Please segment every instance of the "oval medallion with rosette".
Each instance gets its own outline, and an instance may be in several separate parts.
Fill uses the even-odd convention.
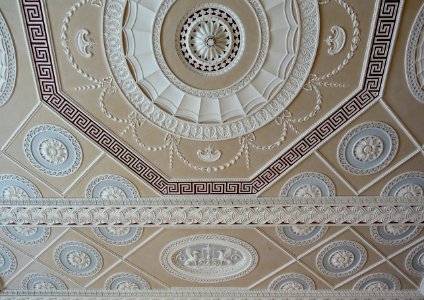
[[[209,234],[200,234],[179,239],[168,244],[162,251],[160,255],[160,261],[163,268],[171,274],[182,279],[195,282],[208,283],[214,283],[232,280],[246,275],[254,269],[258,261],[258,256],[256,250],[249,244],[239,239],[230,236]]]

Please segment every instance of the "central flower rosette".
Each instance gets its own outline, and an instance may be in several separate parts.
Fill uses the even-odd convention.
[[[208,4],[206,7],[203,6],[196,9],[185,16],[179,30],[176,32],[180,42],[176,45],[180,52],[180,56],[190,69],[205,76],[215,76],[220,75],[230,70],[236,64],[244,49],[244,30],[240,22],[232,11],[225,7],[221,6]]]
[[[196,1],[159,0],[153,2],[145,0],[123,2],[118,0],[107,0],[104,19],[104,37],[106,54],[114,79],[124,95],[145,118],[169,133],[195,140],[226,140],[242,136],[263,127],[282,113],[301,90],[313,65],[318,46],[319,30],[319,14],[318,3],[314,0],[253,0],[233,1],[217,0],[212,2]]]

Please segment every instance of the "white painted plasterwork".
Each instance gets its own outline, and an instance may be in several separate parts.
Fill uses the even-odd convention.
[[[103,260],[101,254],[92,246],[82,242],[72,241],[61,243],[55,250],[54,255],[54,260],[57,266],[70,275],[77,276],[90,276],[95,274],[99,272],[103,266]]]
[[[10,98],[12,94],[15,85],[17,68],[16,63],[15,51],[12,38],[9,29],[3,16],[0,11],[0,107],[4,105]]]
[[[341,241],[336,241],[329,244],[320,251],[316,259],[316,263],[319,271],[328,276],[333,277],[345,277],[354,274],[362,268],[367,260],[367,253],[365,248],[360,244],[358,242],[345,240],[339,240]]]
[[[384,273],[374,273],[367,275],[362,278],[358,281],[357,281],[353,287],[353,290],[360,290],[377,292],[381,292],[391,290],[400,290],[401,286],[399,279],[393,275]]]
[[[356,175],[367,175],[376,173],[386,167],[394,158],[397,152],[399,144],[398,136],[395,130],[390,126],[381,122],[365,122],[349,130],[342,139],[337,150],[339,162],[344,169],[349,172]]]
[[[424,172],[416,171],[409,172],[403,173],[395,177],[386,184],[383,189],[381,193],[382,196],[409,197],[419,197],[424,198]]]
[[[270,283],[268,288],[271,290],[277,290],[285,292],[297,291],[310,290],[315,290],[315,284],[311,278],[302,274],[294,273],[289,273],[287,274],[281,275],[277,277]]]
[[[211,299],[233,300],[250,299],[277,299],[281,300],[304,299],[324,300],[325,299],[422,299],[422,294],[416,290],[390,291],[384,291],[372,292],[351,290],[335,291],[324,290],[302,291],[290,291],[286,292],[263,290],[251,290],[232,288],[199,288],[197,289],[174,289],[159,291],[133,291],[129,292],[96,290],[78,291],[65,291],[45,292],[27,291],[9,290],[3,291],[1,299],[6,300],[26,299],[33,300],[37,299],[50,300],[59,298],[68,300],[73,299],[89,300],[102,299],[119,300],[123,299],[132,300],[141,299],[145,300],[172,299],[184,300]]]
[[[328,197],[335,196],[336,193],[334,184],[331,179],[327,176],[323,174],[315,172],[305,172],[297,175],[289,179],[284,185],[280,193],[281,196],[286,197],[300,197],[305,198],[324,197]]]
[[[150,289],[150,285],[146,280],[139,276],[134,274],[121,272],[122,273],[117,273],[111,276],[107,279],[104,288],[108,290],[129,291],[148,290]]]
[[[58,126],[50,124],[46,124],[42,125],[39,125],[33,128],[26,134],[23,145],[25,155],[28,160],[35,168],[44,173],[51,176],[60,177],[67,176],[75,172],[81,165],[83,153],[80,145],[73,135],[66,130]]]
[[[188,281],[206,283],[212,283],[228,281],[241,277],[251,272],[257,265],[259,258],[255,249],[250,245],[244,241],[230,236],[214,234],[198,234],[179,239],[168,244],[160,253],[160,262],[163,268],[172,275]]]
[[[64,282],[60,279],[50,274],[44,273],[33,273],[26,276],[25,277],[22,282],[22,289],[27,290],[45,291],[60,290],[66,290],[67,288]]]
[[[424,77],[423,73],[424,63],[424,4],[420,10],[413,24],[409,37],[406,50],[405,61],[405,70],[408,87],[412,94],[419,102],[424,103]]]
[[[414,238],[422,231],[422,227],[418,226],[408,225],[384,225],[380,226],[372,226],[370,229],[371,236],[379,243],[385,245],[399,245],[404,244],[408,242]]]
[[[191,198],[151,198],[118,200],[86,199],[28,199],[14,200],[0,199],[0,224],[14,226],[22,224],[41,225],[93,226],[98,225],[137,225],[150,226],[191,225],[197,224],[208,225],[226,225],[237,224],[250,225],[311,224],[315,223],[326,224],[343,224],[408,223],[421,224],[424,220],[424,207],[422,198],[370,197],[340,197],[304,198],[224,198]]]
[[[296,1],[281,1],[285,6],[290,5],[298,6],[300,23],[296,26],[303,29],[298,46],[302,50],[288,55],[295,57],[288,76],[282,75],[286,71],[278,70],[274,76],[276,62],[270,62],[268,67],[261,69],[261,64],[267,65],[264,55],[266,48],[259,51],[259,66],[252,69],[247,78],[242,78],[234,86],[221,91],[200,90],[184,84],[168,69],[166,61],[161,56],[161,49],[159,39],[162,21],[168,9],[174,4],[173,0],[163,2],[163,9],[159,9],[159,2],[154,6],[159,12],[156,18],[145,22],[150,24],[148,28],[138,28],[137,32],[146,32],[153,37],[154,51],[151,61],[158,61],[142,68],[137,57],[146,52],[137,53],[139,47],[135,44],[150,38],[132,35],[137,10],[144,10],[142,2],[130,2],[129,19],[125,26],[129,57],[138,77],[133,79],[125,60],[126,55],[122,46],[122,37],[120,33],[122,26],[123,6],[122,1],[111,0],[106,3],[106,12],[104,26],[106,52],[111,69],[116,81],[126,96],[145,117],[160,127],[179,136],[200,140],[221,140],[236,137],[253,131],[268,123],[280,114],[299,92],[306,80],[315,57],[319,33],[319,14],[317,2],[312,0]],[[262,40],[261,45],[267,45],[266,32],[274,28],[268,28],[267,17],[258,1],[250,0],[245,2],[253,7],[261,25]],[[141,83],[150,95],[145,95],[135,82]],[[271,9],[275,6],[265,0],[264,5]],[[168,110],[161,109],[160,104]],[[294,12],[291,8],[287,12]]]
[[[198,234],[176,240],[166,245],[160,254],[160,262],[162,266],[166,271],[175,276],[193,282],[211,283],[229,281],[243,276],[249,273],[255,268],[259,258],[255,249],[250,245],[244,241],[227,235],[211,234]]]

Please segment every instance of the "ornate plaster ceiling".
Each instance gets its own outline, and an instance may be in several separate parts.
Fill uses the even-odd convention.
[[[424,272],[424,156],[423,94],[424,6],[417,0],[357,0],[50,0],[1,1],[0,7],[0,257],[1,299],[15,299],[29,297],[77,297],[208,298],[317,298],[367,298],[422,298],[419,288]]]

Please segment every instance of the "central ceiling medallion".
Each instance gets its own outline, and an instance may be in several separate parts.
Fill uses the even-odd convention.
[[[192,11],[185,16],[177,32],[176,40],[178,41],[176,46],[180,57],[192,71],[205,76],[217,76],[229,71],[239,61],[244,49],[244,28],[235,13],[225,6],[215,4],[203,4]]]
[[[313,0],[241,0],[237,1],[217,0],[212,2],[183,0],[140,1],[126,0],[107,0],[104,22],[104,35],[106,54],[114,79],[126,97],[145,118],[166,131],[182,137],[198,140],[223,140],[237,137],[259,129],[277,117],[299,93],[308,77],[317,52],[319,33],[319,16],[318,3]]]

